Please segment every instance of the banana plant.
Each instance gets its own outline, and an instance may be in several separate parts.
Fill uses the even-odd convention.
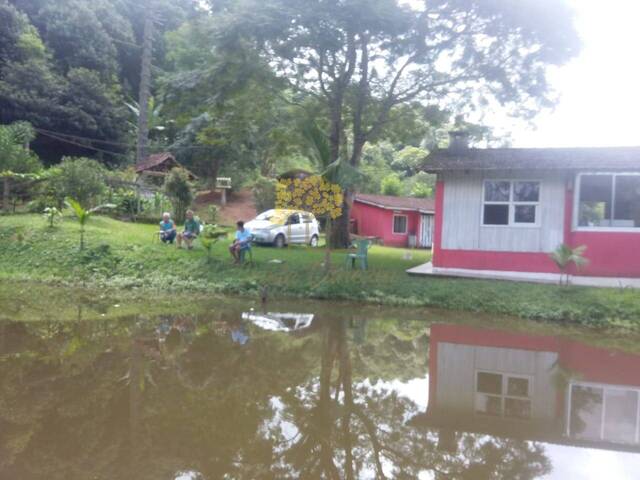
[[[209,264],[212,260],[212,250],[214,245],[222,238],[226,238],[229,233],[225,230],[220,228],[215,225],[206,225],[200,237],[201,243],[207,252],[207,261]]]
[[[569,274],[568,270],[570,265],[574,264],[577,270],[589,263],[588,259],[583,256],[587,248],[585,245],[578,246],[574,248],[563,243],[561,244],[552,252],[549,255],[561,272],[560,275],[560,285],[563,285],[563,276],[565,279],[564,285],[569,285]]]
[[[80,250],[83,250],[85,244],[84,240],[85,226],[92,215],[99,210],[110,209],[116,208],[116,205],[112,204],[103,204],[90,209],[86,209],[77,201],[69,197],[65,202],[68,207],[72,209],[77,219],[80,226]]]

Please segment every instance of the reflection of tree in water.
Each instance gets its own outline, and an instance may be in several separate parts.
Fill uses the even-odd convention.
[[[442,478],[533,478],[549,468],[541,448],[526,443],[471,435],[453,435],[454,450],[439,448],[438,434],[418,429],[408,420],[419,411],[415,403],[389,388],[372,385],[376,379],[391,380],[425,377],[428,340],[421,325],[408,328],[405,322],[322,321],[318,331],[298,336],[253,332],[251,342],[239,346],[219,323],[199,323],[187,333],[169,330],[160,342],[154,322],[138,318],[115,322],[75,324],[3,324],[0,357],[0,478],[43,479],[129,478],[146,479],[171,478],[179,471],[200,472],[204,478],[266,479],[271,478],[415,478],[423,470],[437,471]]]
[[[494,438],[483,435],[450,433],[454,449],[443,448],[442,436],[434,432],[422,432],[411,425],[408,418],[418,412],[415,404],[390,389],[376,389],[366,382],[354,381],[352,354],[347,337],[347,322],[334,320],[328,324],[324,333],[320,374],[317,381],[307,383],[304,388],[295,390],[282,399],[285,404],[281,415],[296,426],[297,433],[292,440],[280,435],[278,449],[284,451],[283,458],[289,466],[279,473],[279,478],[306,478],[351,479],[365,477],[386,478],[417,478],[420,472],[431,471],[440,479],[532,479],[550,472],[550,465],[541,446],[522,441]],[[401,351],[407,347],[394,336],[387,339]],[[277,428],[270,433],[278,437]]]

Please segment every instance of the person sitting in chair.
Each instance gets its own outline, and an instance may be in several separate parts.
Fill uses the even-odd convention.
[[[175,224],[171,218],[170,213],[165,212],[162,217],[162,221],[160,223],[160,233],[159,231],[160,238],[163,243],[173,243],[176,237],[176,229]]]
[[[244,221],[238,221],[236,225],[237,225],[237,229],[235,234],[235,238],[232,244],[230,245],[229,250],[236,264],[240,263],[240,255],[242,250],[246,250],[250,248],[251,234],[249,230],[244,228]]]
[[[184,232],[177,234],[177,248],[181,248],[183,240],[189,250],[193,249],[193,240],[197,237],[200,232],[201,225],[198,220],[194,218],[194,212],[191,210],[187,210],[186,214],[186,218],[184,226]]]

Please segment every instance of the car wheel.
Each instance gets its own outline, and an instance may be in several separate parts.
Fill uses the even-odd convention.
[[[317,247],[319,242],[319,239],[317,235],[313,235],[310,240],[310,246],[313,247]]]
[[[274,240],[274,246],[277,248],[283,248],[285,245],[285,238],[283,234],[278,234]]]

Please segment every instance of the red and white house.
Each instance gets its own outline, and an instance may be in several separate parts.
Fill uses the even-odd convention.
[[[453,131],[451,147],[434,151],[426,159],[425,171],[437,174],[435,227],[432,266],[442,274],[449,269],[480,271],[525,272],[547,274],[559,272],[548,254],[564,243],[572,247],[586,245],[587,266],[575,274],[593,277],[640,277],[640,147],[600,148],[547,148],[543,149],[513,148],[484,149],[468,148],[463,134]]]
[[[431,199],[362,194],[356,194],[351,210],[350,218],[352,226],[352,233],[364,236],[376,237],[382,240],[384,245],[400,247],[414,247],[431,248],[434,228],[434,217],[435,201]]]

